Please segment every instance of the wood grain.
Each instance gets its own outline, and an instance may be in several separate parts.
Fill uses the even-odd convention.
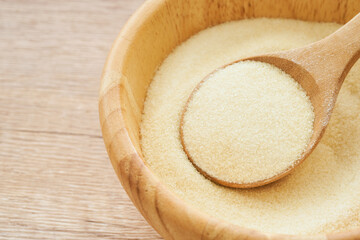
[[[101,135],[98,117],[98,100],[99,80],[104,63],[111,46],[122,26],[143,0],[68,0],[64,1],[26,0],[0,0],[0,239],[160,239],[160,237],[146,222],[130,201],[115,175],[107,156]]]

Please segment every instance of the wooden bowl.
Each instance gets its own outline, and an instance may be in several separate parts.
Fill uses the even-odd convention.
[[[310,236],[269,235],[225,222],[209,216],[185,204],[165,187],[144,163],[139,138],[139,129],[143,107],[147,89],[157,68],[174,48],[192,35],[208,27],[228,21],[249,18],[265,17],[274,18],[290,18],[313,21],[345,23],[360,11],[360,0],[354,0],[181,0],[147,0],[130,19],[124,27],[115,42],[105,65],[102,78],[99,102],[99,114],[104,141],[112,164],[124,188],[132,201],[147,221],[166,239],[301,239],[360,239],[360,229],[353,231],[326,235]]]

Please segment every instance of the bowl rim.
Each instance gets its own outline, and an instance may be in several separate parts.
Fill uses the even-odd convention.
[[[147,212],[142,206],[136,198],[147,194],[147,189],[151,188],[155,189],[155,203],[162,201],[182,211],[171,211],[166,217],[176,223],[180,221],[184,218],[192,219],[190,224],[196,223],[197,227],[192,229],[196,231],[199,236],[206,238],[205,233],[214,231],[215,226],[221,226],[222,231],[229,231],[230,236],[250,238],[255,240],[259,239],[330,239],[334,240],[341,239],[358,239],[360,236],[360,228],[349,231],[326,234],[310,235],[290,235],[288,234],[264,233],[258,230],[240,226],[219,218],[210,215],[199,210],[190,204],[186,204],[183,200],[170,190],[145,163],[142,153],[137,151],[135,146],[132,142],[126,123],[124,119],[121,104],[120,93],[109,94],[120,89],[122,73],[116,71],[122,63],[127,54],[131,50],[129,46],[134,37],[134,29],[138,29],[141,25],[150,20],[153,15],[169,0],[146,0],[125,23],[113,44],[105,63],[102,74],[101,79],[99,99],[99,115],[101,128],[108,155],[119,178],[123,187],[134,204],[149,224],[163,237],[172,237],[164,222],[161,221],[162,227],[168,232],[164,232],[159,226],[154,224]],[[146,188],[137,188],[137,195],[132,192],[126,185],[126,178],[129,182],[136,181],[139,173],[146,179]],[[125,151],[122,158],[112,153],[112,145],[121,147],[120,151]],[[107,121],[108,117],[113,114],[117,115],[119,122]],[[160,207],[157,203],[155,207],[160,219],[162,214],[158,211]],[[115,136],[119,131],[123,131],[122,139]],[[129,171],[122,171],[122,167],[131,166]],[[107,140],[105,136],[112,136],[111,140]],[[198,228],[202,225],[202,229]]]

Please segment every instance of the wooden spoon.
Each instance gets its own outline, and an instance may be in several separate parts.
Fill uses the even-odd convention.
[[[277,180],[291,173],[314,149],[319,142],[329,122],[332,111],[338,94],[344,79],[353,65],[360,56],[360,14],[358,14],[352,20],[332,34],[321,40],[301,48],[275,53],[252,57],[233,62],[217,69],[206,77],[197,85],[188,99],[181,117],[180,128],[181,141],[184,149],[189,159],[200,173],[216,183],[226,186],[236,188],[247,188],[256,187],[268,184]],[[268,63],[273,65],[287,73],[302,86],[309,96],[314,108],[315,117],[313,130],[313,134],[308,145],[298,160],[284,171],[270,178],[250,183],[237,183],[229,182],[213,177],[200,168],[193,160],[187,150],[183,137],[183,129],[184,117],[189,103],[193,94],[201,87],[201,83],[207,80],[210,75],[217,71],[237,62],[246,60],[250,60]]]

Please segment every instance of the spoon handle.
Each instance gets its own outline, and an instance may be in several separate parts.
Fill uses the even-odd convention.
[[[342,27],[332,34],[325,38],[319,41],[304,47],[284,52],[279,54],[283,57],[292,61],[304,67],[314,78],[320,90],[328,90],[329,98],[336,97],[345,78],[351,68],[360,56],[360,14],[357,14],[355,17]]]

